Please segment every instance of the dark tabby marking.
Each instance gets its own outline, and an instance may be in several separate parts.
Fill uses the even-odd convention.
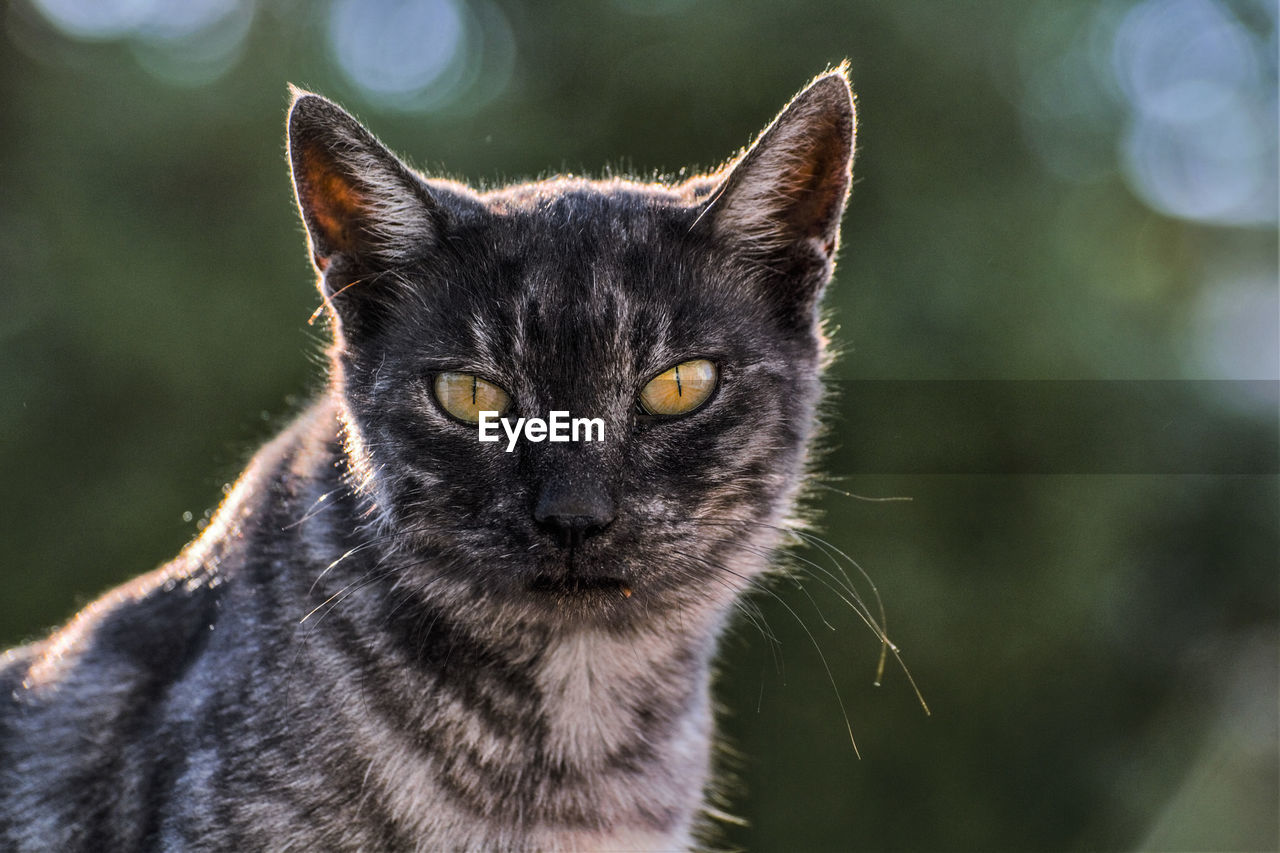
[[[204,534],[171,563],[103,596],[51,637],[6,653],[0,673],[0,850],[668,850],[690,847],[710,777],[709,662],[736,598],[766,571],[802,480],[825,352],[816,309],[831,274],[850,177],[855,113],[843,69],[816,78],[743,155],[720,172],[675,185],[556,179],[483,192],[414,174],[343,110],[319,96],[297,92],[287,126],[296,193],[334,332],[330,390],[254,458]],[[488,444],[438,405],[431,382],[442,370],[482,376],[509,394],[513,415],[544,417],[553,409],[605,420],[604,442]],[[716,364],[720,383],[705,405],[677,418],[647,415],[636,402],[649,379],[695,358]]]

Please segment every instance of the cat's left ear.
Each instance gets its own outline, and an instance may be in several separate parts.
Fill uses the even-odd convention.
[[[358,264],[389,265],[420,254],[432,243],[438,231],[440,213],[424,182],[348,113],[327,99],[293,88],[294,99],[288,118],[289,157],[298,205],[309,236],[313,260],[323,273],[338,256]]]
[[[716,236],[740,247],[764,269],[781,274],[780,286],[796,290],[791,295],[811,308],[833,271],[841,219],[849,193],[855,142],[855,107],[844,65],[817,78],[801,91],[733,165],[706,204],[702,219],[708,220]]]

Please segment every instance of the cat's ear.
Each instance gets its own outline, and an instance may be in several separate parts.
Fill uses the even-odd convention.
[[[840,222],[849,192],[855,140],[855,107],[844,66],[821,75],[795,97],[746,152],[731,165],[710,198],[702,215],[719,238],[735,243],[765,268],[782,273],[811,299],[830,277],[838,244]]]
[[[291,88],[294,98],[288,120],[288,151],[297,202],[309,236],[313,259],[319,271],[325,271],[336,257],[342,256],[353,262],[387,266],[420,255],[432,242],[438,230],[439,211],[423,182],[346,111],[321,96]]]

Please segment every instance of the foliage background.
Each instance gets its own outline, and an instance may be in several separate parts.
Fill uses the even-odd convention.
[[[1277,849],[1277,836],[1278,316],[1276,265],[1276,6],[1264,0],[1139,0],[785,3],[709,0],[517,3],[513,0],[192,0],[10,0],[0,11],[0,481],[3,485],[0,644],[36,637],[111,585],[164,561],[194,535],[246,458],[319,384],[319,332],[305,321],[318,304],[282,158],[287,80],[338,98],[419,166],[489,183],[552,171],[670,173],[687,164],[714,166],[750,139],[809,77],[848,57],[860,107],[858,178],[829,305],[845,355],[838,365],[828,483],[852,494],[912,499],[875,503],[824,490],[820,531],[878,582],[893,634],[934,712],[926,718],[898,670],[873,688],[877,643],[815,572],[757,598],[778,647],[745,622],[726,644],[719,694],[739,757],[726,805],[749,824],[728,829],[727,843],[757,850],[998,849]],[[855,759],[832,683],[843,699],[863,759]]]

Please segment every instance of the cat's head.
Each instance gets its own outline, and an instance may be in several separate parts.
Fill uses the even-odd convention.
[[[352,477],[400,554],[418,560],[417,581],[471,600],[477,613],[622,625],[667,614],[715,619],[765,567],[792,510],[814,425],[824,353],[818,306],[832,270],[850,178],[856,119],[843,69],[819,76],[791,102],[750,148],[717,173],[673,185],[560,178],[478,192],[455,182],[423,178],[402,163],[346,112],[320,96],[297,92],[289,119],[289,148],[296,192],[334,331],[334,387],[343,404]],[[474,412],[490,406],[508,418],[547,418],[553,410],[603,422],[603,441],[545,441],[480,442]]]

